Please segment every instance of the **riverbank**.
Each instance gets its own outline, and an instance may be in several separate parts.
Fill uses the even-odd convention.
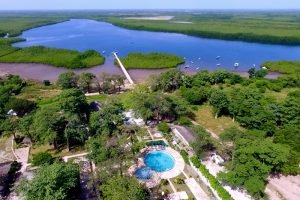
[[[282,61],[278,61],[266,62],[261,65],[264,66],[268,68],[268,70],[281,73],[288,74],[299,74],[300,72],[300,61],[288,61],[284,60]]]
[[[14,63],[0,63],[0,76],[11,74],[18,75],[25,79],[29,79],[34,80],[41,82],[45,80],[50,80],[51,82],[55,82],[60,74],[71,70],[64,68],[59,68],[49,65],[42,64]],[[81,69],[72,69],[76,74],[80,74],[86,72],[92,73],[99,77],[104,73],[109,74],[123,75],[123,73],[119,67],[115,65],[108,63],[103,64],[105,65],[99,65],[91,68]],[[136,83],[140,83],[144,82],[152,75],[158,74],[168,69],[129,69],[128,72],[132,78]],[[270,72],[266,78],[275,79],[283,75],[275,72]],[[182,68],[181,70],[188,74],[194,74],[198,71],[190,69]],[[248,77],[248,73],[244,71],[236,72],[244,77]]]

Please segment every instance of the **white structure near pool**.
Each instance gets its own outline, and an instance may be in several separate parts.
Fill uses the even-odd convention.
[[[178,152],[173,149],[169,147],[155,146],[147,148],[142,150],[139,159],[138,157],[137,163],[129,168],[129,174],[133,176],[133,175],[137,177],[140,182],[144,184],[149,188],[151,188],[159,184],[161,179],[170,179],[176,177],[181,174],[185,167],[185,163],[182,157]]]

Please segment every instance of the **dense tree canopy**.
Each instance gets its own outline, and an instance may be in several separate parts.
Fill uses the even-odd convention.
[[[147,194],[145,189],[139,183],[135,178],[129,177],[125,177],[117,176],[110,179],[105,183],[100,186],[100,191],[101,191],[104,198],[104,199],[111,200],[146,200],[147,198]]]
[[[23,181],[20,187],[21,192],[25,198],[25,200],[66,200],[73,199],[76,195],[78,190],[79,184],[79,171],[78,166],[70,164],[54,163],[54,164],[46,166],[41,167],[37,173],[31,181]]]

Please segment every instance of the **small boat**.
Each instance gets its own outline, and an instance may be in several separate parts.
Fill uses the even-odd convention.
[[[216,58],[218,61],[221,57],[222,56],[217,56]]]
[[[216,63],[216,66],[220,66],[222,65],[218,63],[217,65]]]
[[[198,60],[201,60],[201,57],[199,57]]]
[[[201,67],[197,67],[196,70],[199,70],[200,68]]]
[[[253,67],[256,67],[256,64],[253,64]]]
[[[191,61],[192,64],[195,62]]]
[[[186,60],[186,57],[182,58],[185,60]]]
[[[188,65],[184,66],[184,68],[191,68],[189,67],[191,66]]]
[[[239,63],[234,63],[234,67],[239,67]]]
[[[102,51],[103,55],[106,51],[104,50]]]

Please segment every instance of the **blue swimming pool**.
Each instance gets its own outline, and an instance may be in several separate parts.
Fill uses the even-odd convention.
[[[154,170],[158,172],[162,172],[167,171],[173,169],[175,162],[172,156],[167,153],[164,151],[154,151],[149,153],[144,157],[144,161],[145,165]]]
[[[143,180],[148,180],[152,178],[153,172],[149,167],[142,167],[140,168],[139,168],[135,171],[135,175],[138,179]]]

